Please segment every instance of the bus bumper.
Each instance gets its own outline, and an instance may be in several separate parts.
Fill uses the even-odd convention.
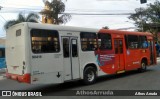
[[[6,77],[9,79],[15,80],[21,82],[26,83],[30,83],[30,74],[19,75],[17,74],[6,73]]]

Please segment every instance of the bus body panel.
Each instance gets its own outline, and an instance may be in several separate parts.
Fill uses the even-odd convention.
[[[24,69],[23,65],[24,67],[23,62],[26,60],[25,55],[25,48],[26,50],[25,43],[25,39],[24,26],[25,28],[24,24],[20,24],[16,26],[11,28],[11,29],[8,30],[6,36],[7,34],[6,39],[7,39],[6,42],[6,60],[8,73],[16,74],[21,75],[23,74],[23,67]]]
[[[31,79],[32,83],[60,83],[64,80],[62,79],[63,77],[63,71],[62,73],[63,67],[61,66],[63,66],[62,62],[59,60],[62,60],[62,53],[60,52],[61,53],[51,54],[52,53],[46,54],[42,54],[36,55],[32,53],[30,58],[32,59],[31,62],[32,66],[31,64],[31,77],[32,77]],[[40,58],[32,58],[34,57],[42,57]]]

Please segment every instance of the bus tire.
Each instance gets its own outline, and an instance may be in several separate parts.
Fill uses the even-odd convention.
[[[145,72],[147,68],[147,65],[146,61],[143,60],[141,63],[141,68],[137,69],[141,72]]]
[[[83,77],[83,82],[85,85],[89,85],[95,83],[96,79],[96,69],[90,66],[88,68],[87,66],[84,70]]]

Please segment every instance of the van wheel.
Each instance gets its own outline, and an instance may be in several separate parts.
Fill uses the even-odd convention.
[[[145,72],[147,68],[146,65],[147,65],[145,61],[142,61],[141,64],[141,68],[137,69],[141,72]]]
[[[84,71],[83,77],[84,75],[83,82],[83,83],[87,85],[95,83],[96,79],[96,72],[95,68],[91,67],[86,67]]]

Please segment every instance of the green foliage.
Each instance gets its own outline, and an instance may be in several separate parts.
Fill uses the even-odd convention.
[[[148,32],[155,33],[159,31],[160,31],[159,26],[160,28],[160,1],[157,0],[157,1],[152,4],[148,4],[147,7],[148,8],[137,8],[135,9],[135,13],[130,15],[129,18],[130,19],[134,21],[136,23],[134,23],[137,28],[138,31],[143,31]]]
[[[40,18],[39,15],[35,14],[36,13],[31,13],[26,16],[28,17],[26,17],[21,13],[19,13],[18,18],[15,20],[11,20],[6,22],[4,26],[5,29],[7,29],[13,25],[23,22],[33,22],[38,23],[38,19]]]
[[[54,20],[53,24],[65,24],[66,23],[71,19],[71,15],[70,14],[66,14],[62,13],[65,11],[65,4],[60,0],[54,0],[50,2],[49,1],[45,1],[45,6],[46,4],[49,8],[49,10],[45,10],[40,12],[42,15],[46,15],[45,16]]]

